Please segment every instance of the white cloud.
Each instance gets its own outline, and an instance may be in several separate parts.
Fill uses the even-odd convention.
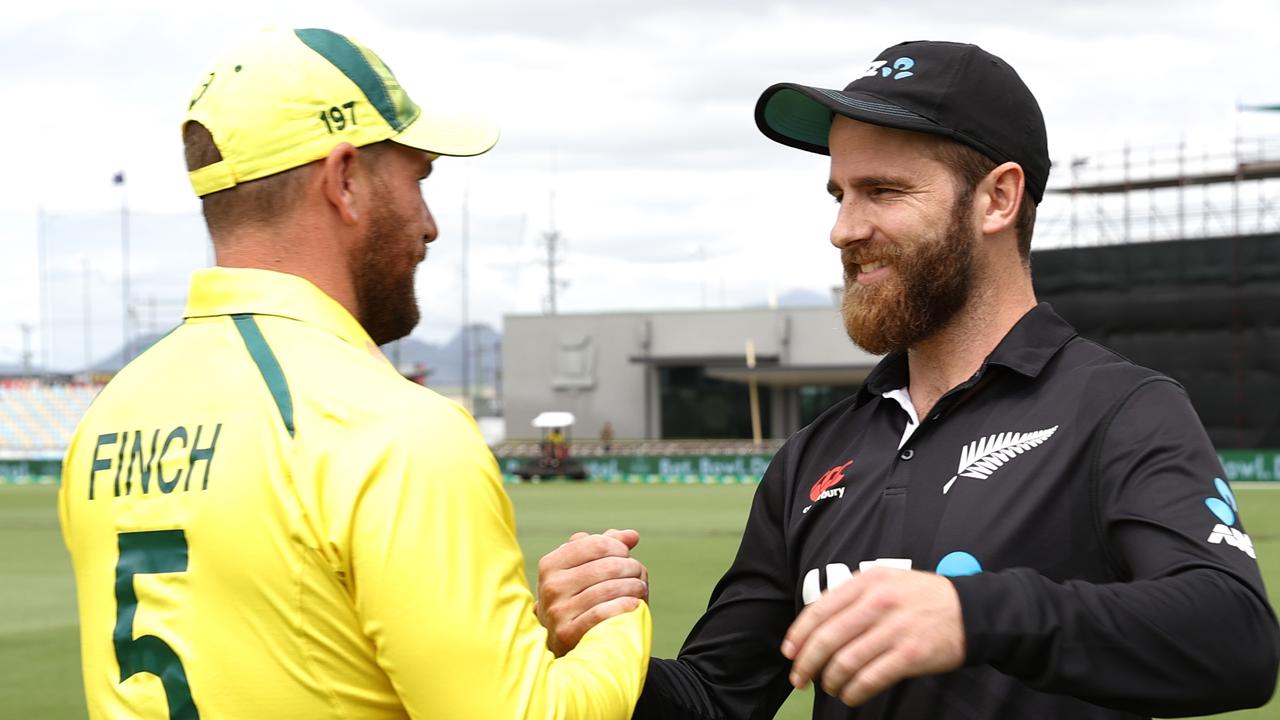
[[[0,94],[9,104],[10,145],[1,188],[0,363],[16,360],[19,322],[37,322],[35,209],[40,203],[55,213],[115,212],[123,198],[109,180],[118,169],[127,171],[129,205],[139,212],[185,215],[170,225],[175,243],[197,246],[204,241],[192,227],[197,208],[182,167],[176,122],[202,67],[233,35],[261,25],[334,27],[370,45],[386,59],[420,104],[458,102],[481,108],[501,121],[504,139],[489,157],[442,162],[425,189],[443,232],[420,276],[424,336],[440,339],[456,328],[461,301],[459,215],[464,188],[471,195],[472,318],[497,324],[503,312],[537,312],[546,291],[537,238],[549,224],[548,195],[557,192],[557,223],[568,241],[562,309],[676,306],[760,301],[769,289],[802,286],[823,292],[840,277],[827,235],[833,209],[823,192],[824,159],[777,146],[758,134],[751,114],[759,91],[782,79],[838,87],[885,46],[910,38],[974,41],[1011,62],[1037,95],[1046,116],[1054,158],[1148,143],[1219,141],[1234,132],[1280,134],[1280,117],[1235,117],[1235,101],[1276,102],[1280,6],[1270,0],[1035,3],[995,0],[976,6],[933,0],[908,4],[742,0],[648,2],[465,0],[375,2],[361,6],[324,0],[272,2],[233,0],[214,7],[144,0],[110,3],[58,0],[9,7],[0,22]],[[106,283],[117,230],[105,219],[99,251]]]

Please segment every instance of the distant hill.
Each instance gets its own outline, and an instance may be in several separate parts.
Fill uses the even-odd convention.
[[[85,370],[89,374],[113,374],[121,369],[124,364],[123,360],[124,352],[119,348],[113,352],[95,361]],[[163,332],[151,333],[134,337],[129,346],[129,358],[131,359],[138,356],[156,342],[166,336],[172,330],[167,330]]]
[[[427,384],[434,387],[458,387],[462,386],[463,348],[462,332],[460,331],[442,345],[427,342],[412,336],[384,346],[382,351],[404,374],[411,374],[421,363],[429,372]],[[494,368],[501,365],[501,335],[487,324],[469,325],[472,370],[470,380],[473,387],[494,385]]]
[[[21,365],[13,364],[0,363],[0,377],[20,377],[27,374]],[[38,368],[32,368],[31,373],[38,373]]]
[[[421,365],[429,371],[427,384],[434,387],[452,388],[461,386],[463,361],[462,336],[460,332],[444,344],[434,344],[412,336],[383,346],[383,353],[405,374],[411,374]],[[473,351],[471,383],[474,387],[494,385],[494,366],[501,364],[501,335],[487,324],[474,324],[469,327]],[[109,374],[117,372],[122,366],[122,352],[118,350],[95,361],[89,369],[90,374]],[[130,358],[135,357],[166,335],[167,331],[136,337],[130,345]],[[20,373],[21,367],[0,365],[0,376]]]
[[[825,294],[813,290],[798,288],[794,288],[783,292],[778,297],[778,307],[782,308],[793,307],[831,307],[836,304],[833,294],[829,293]],[[753,309],[767,307],[767,303],[758,303],[747,306]]]
[[[833,306],[832,295],[805,289],[790,289],[779,296],[778,302],[780,307],[802,307]]]

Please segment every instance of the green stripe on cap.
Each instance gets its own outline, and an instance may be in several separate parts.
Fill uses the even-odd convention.
[[[384,119],[398,133],[418,114],[418,109],[399,87],[389,88],[386,79],[395,82],[394,77],[382,61],[370,52],[366,53],[356,44],[344,36],[325,29],[296,29],[295,34],[303,43],[329,61],[355,84]]]

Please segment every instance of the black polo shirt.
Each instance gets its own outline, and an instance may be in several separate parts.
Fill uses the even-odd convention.
[[[1265,703],[1276,680],[1280,634],[1224,472],[1184,390],[1177,383],[1078,336],[1046,303],[1027,312],[969,380],[945,394],[903,441],[912,415],[891,395],[908,384],[906,355],[890,355],[877,366],[857,394],[833,407],[790,439],[775,457],[759,486],[736,560],[714,589],[707,612],[695,626],[676,660],[653,660],[636,718],[770,718],[790,691],[780,640],[804,604],[869,561],[884,560],[950,576],[961,599],[967,651],[966,666],[955,672],[903,681],[855,710],[817,689],[813,718],[1027,718],[1036,720],[1196,715]]]

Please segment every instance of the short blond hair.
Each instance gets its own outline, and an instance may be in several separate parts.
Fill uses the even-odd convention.
[[[271,226],[290,213],[300,198],[304,184],[306,166],[302,166],[202,196],[202,209],[209,231],[215,238],[233,229],[246,225]],[[222,161],[222,156],[208,130],[201,124],[193,121],[185,124],[183,131],[185,156],[188,172]]]

